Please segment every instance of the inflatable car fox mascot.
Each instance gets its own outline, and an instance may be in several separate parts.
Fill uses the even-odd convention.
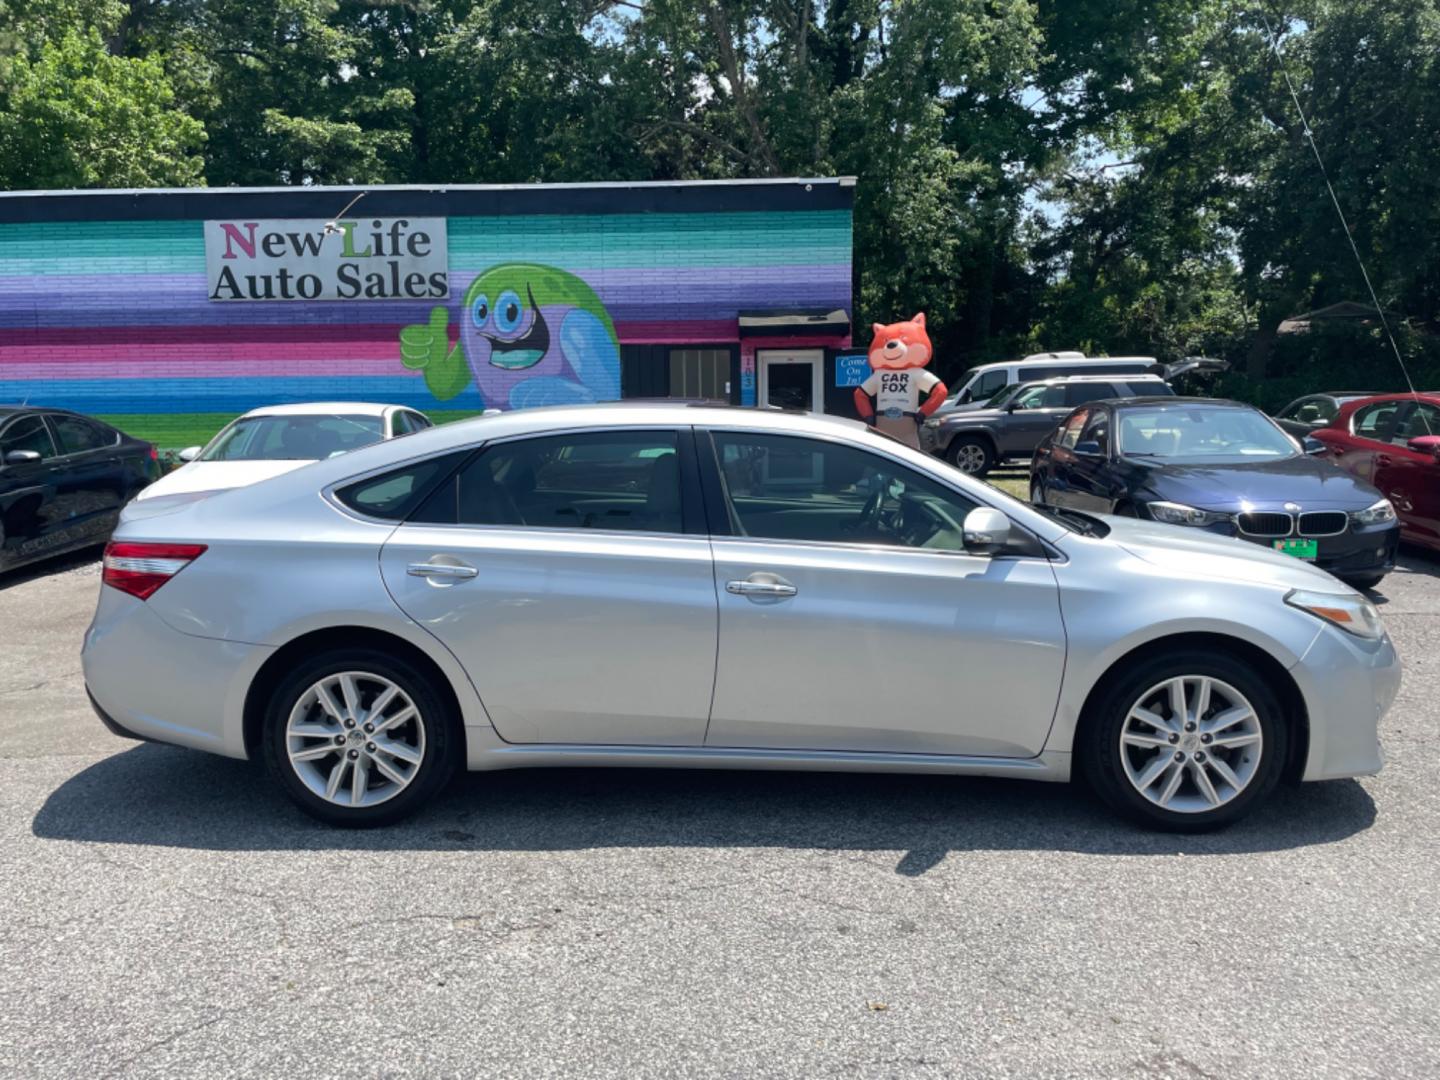
[[[872,373],[855,391],[854,400],[860,417],[881,431],[919,450],[918,427],[939,408],[947,394],[946,386],[938,377],[925,369],[932,356],[932,347],[926,331],[924,313],[919,313],[910,320],[888,325],[874,324],[868,358]]]

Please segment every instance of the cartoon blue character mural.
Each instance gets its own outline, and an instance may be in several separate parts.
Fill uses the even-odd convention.
[[[535,264],[509,263],[493,267],[477,277],[465,294],[458,342],[450,347],[447,308],[434,307],[428,323],[407,326],[400,333],[401,359],[406,368],[423,370],[428,388],[441,401],[456,397],[474,380],[486,408],[518,408],[619,399],[620,393],[620,362],[618,341],[612,320],[594,290],[581,279],[563,270]]]

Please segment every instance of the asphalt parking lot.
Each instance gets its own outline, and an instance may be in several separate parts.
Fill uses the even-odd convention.
[[[420,819],[382,832],[337,833],[302,818],[247,764],[110,737],[86,706],[77,653],[100,580],[92,555],[0,579],[0,852],[7,912],[0,924],[0,1073],[11,1076],[942,1076],[1440,1076],[1440,561],[1411,554],[1383,587],[1384,613],[1407,667],[1403,692],[1382,730],[1390,764],[1378,778],[1285,788],[1259,817],[1218,835],[1179,839],[1132,830],[1066,787],[973,779],[721,773],[524,772],[466,777]]]

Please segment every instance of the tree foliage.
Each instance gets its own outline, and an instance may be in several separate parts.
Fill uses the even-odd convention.
[[[1342,300],[1369,301],[1351,239],[1413,354],[1423,362],[1440,300],[1440,58],[1440,0],[1283,0],[1260,6],[1229,0],[255,0],[0,0],[0,183],[7,187],[166,184],[432,183],[674,179],[854,174],[857,326],[928,311],[945,375],[967,364],[1028,349],[1228,355],[1252,388],[1340,347],[1336,335],[1316,335],[1309,347],[1277,339],[1282,318]],[[1289,89],[1293,84],[1351,230],[1342,228]],[[1389,385],[1394,364],[1366,380]]]

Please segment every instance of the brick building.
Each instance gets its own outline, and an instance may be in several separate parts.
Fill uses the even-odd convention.
[[[417,406],[439,419],[496,408],[624,397],[721,398],[746,406],[764,402],[847,412],[858,361],[850,358],[852,184],[846,178],[772,181],[526,186],[217,189],[0,194],[0,401],[23,400],[92,413],[169,448],[201,440],[237,413],[263,404],[312,400],[375,400]]]

